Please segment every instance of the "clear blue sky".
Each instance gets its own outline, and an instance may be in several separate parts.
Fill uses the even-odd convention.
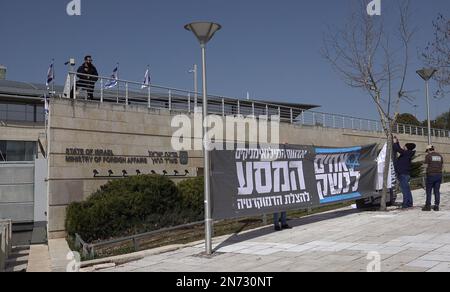
[[[8,80],[44,83],[48,66],[53,57],[56,61],[57,83],[62,84],[65,79],[66,69],[63,64],[71,56],[76,57],[78,65],[85,54],[92,54],[101,75],[110,75],[116,63],[121,62],[120,75],[123,79],[141,81],[148,63],[151,67],[152,80],[155,84],[188,89],[192,88],[192,75],[187,73],[194,63],[200,64],[200,50],[197,42],[191,34],[183,29],[184,24],[197,20],[212,20],[222,24],[223,28],[208,46],[208,84],[210,93],[230,96],[245,97],[248,90],[252,98],[317,104],[322,106],[321,111],[348,114],[377,119],[377,114],[365,92],[347,87],[320,54],[324,32],[328,26],[342,26],[351,11],[351,0],[279,0],[120,0],[82,0],[82,17],[69,17],[66,13],[66,6],[70,0],[1,0],[0,5],[0,63],[8,67]],[[415,93],[419,119],[425,119],[424,83],[415,75],[415,70],[423,65],[417,59],[417,53],[432,37],[432,22],[439,12],[450,17],[450,0],[412,0],[414,24],[420,28],[413,44],[412,53],[413,57],[407,86],[407,90],[421,90]],[[450,108],[450,96],[443,100],[433,100],[432,111],[433,117]],[[390,0],[383,0],[383,17],[392,17],[387,8]],[[413,106],[403,103],[402,111],[414,113]]]

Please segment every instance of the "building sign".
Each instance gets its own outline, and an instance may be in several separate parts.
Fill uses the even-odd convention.
[[[377,167],[376,160],[376,145],[359,147],[332,149],[328,148],[318,148],[310,146],[293,146],[289,145],[282,149],[272,150],[250,149],[231,151],[213,151],[211,156],[212,162],[212,184],[213,218],[217,220],[273,213],[281,211],[303,209],[330,203],[359,199],[373,195]]]
[[[67,148],[65,158],[66,162],[71,163],[97,164],[101,163],[105,164],[121,164],[144,165],[150,164],[151,165],[188,165],[188,152],[160,152],[148,151],[147,156],[135,155],[116,155],[111,149],[93,149],[71,148]]]

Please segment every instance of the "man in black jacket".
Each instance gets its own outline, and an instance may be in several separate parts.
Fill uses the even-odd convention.
[[[92,57],[88,55],[84,59],[85,62],[78,68],[77,73],[78,80],[77,83],[77,87],[81,89],[85,89],[87,92],[88,98],[92,100],[94,99],[93,94],[95,86],[95,84],[98,80],[98,73],[96,67],[91,63],[93,62]]]
[[[404,148],[401,147],[397,138],[398,137],[394,137],[394,143],[393,148],[395,152],[400,154],[395,164],[395,168],[397,173],[400,184],[401,190],[403,194],[403,203],[402,208],[405,209],[412,208],[414,204],[413,203],[413,199],[409,183],[410,182],[411,166],[413,157],[415,154],[416,145],[412,143],[406,144]]]

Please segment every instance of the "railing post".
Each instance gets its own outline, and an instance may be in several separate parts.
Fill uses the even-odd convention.
[[[315,128],[316,123],[315,118],[315,113],[313,113],[312,118],[312,124]]]
[[[173,91],[169,90],[169,106],[168,104],[169,108],[169,111],[173,110],[172,109],[172,92]]]
[[[290,108],[290,123],[293,124],[293,119],[294,121],[293,114],[293,110],[294,109]]]
[[[125,84],[125,98],[126,106],[128,106],[129,96],[129,85],[127,81]]]
[[[253,101],[252,104],[252,115],[255,116],[255,105]]]
[[[151,85],[149,85],[148,88],[148,108],[151,108]]]
[[[266,114],[268,118],[269,116],[269,109],[267,103],[266,105]]]
[[[336,118],[334,114],[333,117],[333,128],[336,128]]]
[[[138,242],[136,238],[133,238],[133,242],[134,250],[137,252],[139,250],[139,246]]]
[[[75,101],[77,99],[76,92],[76,86],[77,88],[76,81],[76,74],[73,74],[73,97]]]
[[[191,96],[189,92],[188,94],[188,112],[190,115],[191,111]]]
[[[225,100],[223,97],[221,101],[222,103],[222,116],[225,117]]]
[[[278,115],[281,122],[281,107],[278,107]]]
[[[100,102],[103,103],[104,99],[104,90],[103,86],[104,88],[103,82],[104,84],[103,79],[102,77],[100,80]]]
[[[324,113],[323,115],[323,125],[324,129],[326,126],[326,117]]]
[[[354,118],[351,119],[352,126],[352,130],[354,130]]]
[[[90,249],[90,255],[91,259],[94,259],[95,257],[95,246],[91,246]]]
[[[237,104],[238,110],[238,114],[239,116],[241,112],[240,109],[240,102],[238,99]]]

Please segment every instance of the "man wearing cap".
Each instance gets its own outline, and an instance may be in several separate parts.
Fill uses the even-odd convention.
[[[413,199],[409,183],[411,176],[410,178],[412,160],[416,152],[415,151],[416,145],[412,143],[406,144],[404,148],[401,147],[396,136],[393,140],[394,143],[393,148],[395,152],[400,154],[395,164],[395,168],[398,175],[401,190],[403,194],[403,200],[402,209],[408,209],[414,207]]]
[[[427,155],[425,159],[425,164],[427,164],[427,170],[426,193],[426,203],[422,211],[431,211],[432,190],[434,191],[435,199],[435,204],[433,208],[434,211],[439,211],[440,199],[440,187],[442,182],[443,160],[443,156],[436,152],[433,145],[429,145],[426,149]]]

